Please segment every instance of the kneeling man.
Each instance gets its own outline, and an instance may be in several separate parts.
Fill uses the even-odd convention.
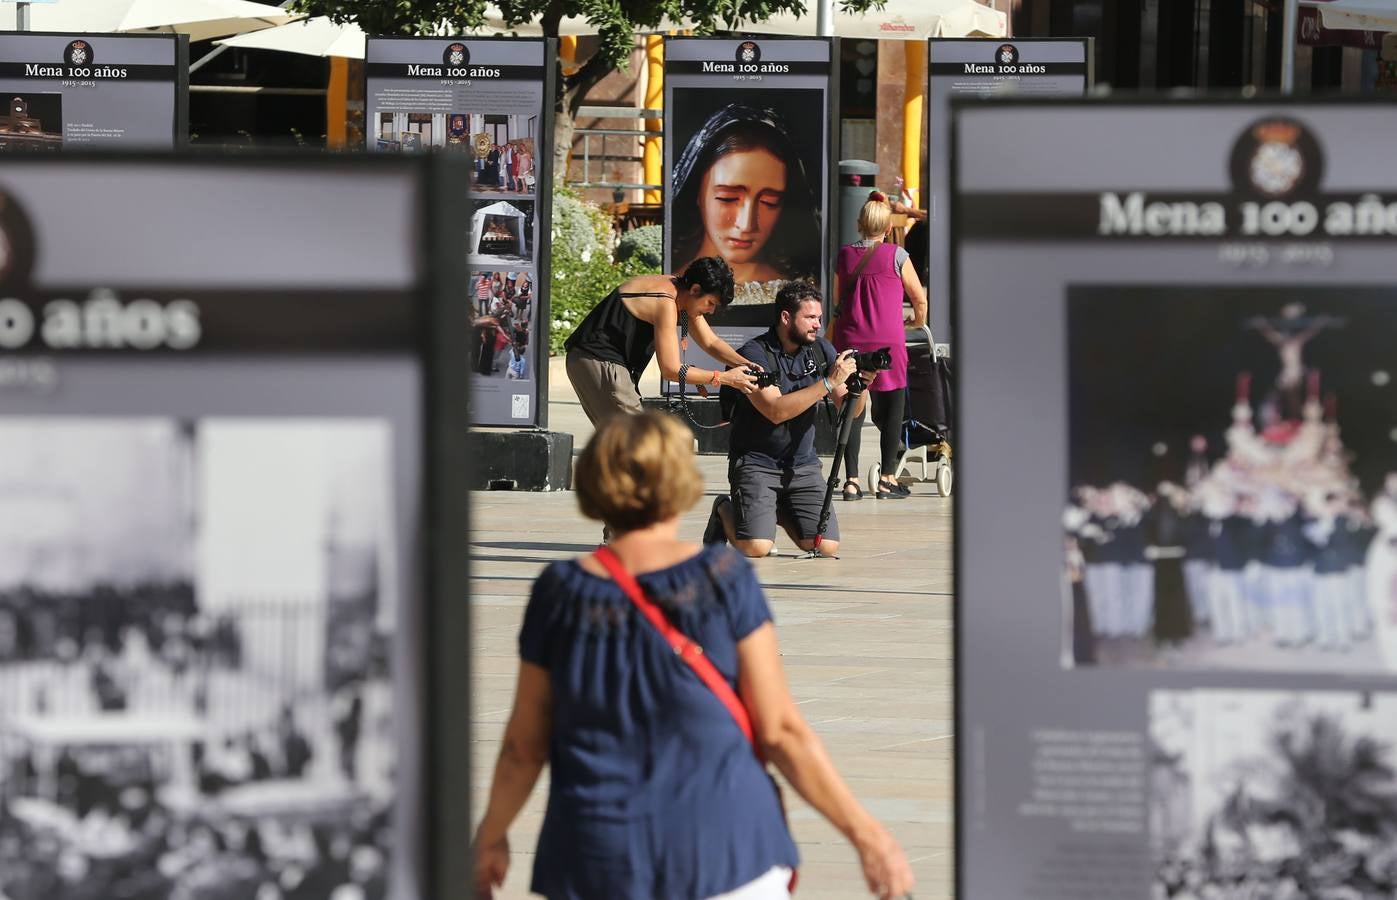
[[[777,374],[776,383],[737,398],[731,426],[729,457],[730,496],[717,497],[704,537],[705,544],[727,540],[748,557],[764,557],[772,550],[778,522],[802,550],[812,549],[827,484],[814,445],[817,406],[828,397],[840,409],[850,394],[845,383],[856,367],[852,350],[840,356],[822,335],[822,300],[817,286],[801,281],[790,281],[779,290],[774,307],[775,322],[768,331],[745,344],[738,354]],[[839,542],[838,524],[832,512],[820,549],[823,555],[835,555]],[[859,393],[852,414],[857,415],[865,401],[866,393]],[[874,373],[860,373],[866,382]]]

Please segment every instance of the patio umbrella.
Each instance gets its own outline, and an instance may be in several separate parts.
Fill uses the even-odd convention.
[[[1376,31],[1386,31],[1397,30],[1397,0],[1301,0],[1301,5],[1318,9],[1324,28]]]
[[[325,17],[315,17],[274,28],[238,35],[215,43],[233,47],[270,50],[325,57],[364,58],[365,33],[356,23],[338,24]],[[474,29],[443,29],[443,36],[514,34],[522,36],[542,36],[542,30],[538,23],[527,23],[507,28],[498,7],[487,3],[483,25]],[[565,35],[595,34],[597,29],[579,17],[567,17],[560,23],[560,34]]]
[[[37,3],[29,6],[30,30],[76,33],[135,32],[188,33],[191,42],[277,26],[302,18],[277,6],[241,0],[63,0],[55,3]],[[14,27],[14,4],[5,4],[9,9],[0,14],[0,28]]]
[[[219,45],[250,49],[271,50],[323,57],[340,57],[352,59],[363,59],[365,54],[365,34],[356,23],[338,24],[325,17],[315,17],[272,28],[242,34],[214,42]]]

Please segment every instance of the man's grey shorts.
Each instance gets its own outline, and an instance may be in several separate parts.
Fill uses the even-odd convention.
[[[813,539],[818,529],[819,516],[826,488],[826,481],[818,462],[787,469],[757,464],[744,459],[729,462],[729,477],[735,522],[735,537],[744,540],[759,539],[774,540],[778,523],[787,524],[803,539]],[[832,541],[840,539],[837,520],[832,510],[824,537]]]

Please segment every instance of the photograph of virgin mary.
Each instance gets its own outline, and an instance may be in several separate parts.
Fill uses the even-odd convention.
[[[675,90],[674,103],[676,147],[682,146],[672,169],[673,198],[669,219],[673,228],[670,267],[678,272],[699,256],[722,256],[733,269],[737,285],[733,306],[769,304],[786,280],[805,278],[819,280],[823,255],[822,192],[824,165],[824,92],[817,90],[748,90],[742,103],[724,103],[712,91]]]

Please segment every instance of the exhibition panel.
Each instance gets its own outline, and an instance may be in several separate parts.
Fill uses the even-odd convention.
[[[670,189],[665,192],[665,271],[680,272],[695,258],[720,255],[732,267],[736,284],[734,303],[713,316],[714,331],[735,348],[770,326],[774,298],[781,285],[792,279],[811,279],[827,290],[831,254],[829,225],[832,169],[837,103],[831,40],[755,36],[726,38],[666,38],[664,53],[664,163]],[[684,352],[684,361],[703,368],[716,365],[704,351],[692,346]]]
[[[9,105],[0,118],[0,151],[74,149],[152,149],[183,145],[188,135],[188,36],[171,34],[69,34],[28,32],[0,34],[0,90]]]
[[[446,251],[464,233],[464,210],[433,198],[464,189],[464,172],[447,159],[178,158],[94,153],[67,156],[15,155],[0,170],[0,657],[0,798],[37,842],[0,861],[8,877],[57,878],[116,894],[179,895],[216,874],[238,896],[260,896],[264,880],[326,896],[346,882],[365,898],[461,896],[469,879],[458,848],[468,844],[468,646],[465,481],[453,461],[464,457],[466,369],[447,334],[467,323],[451,289],[463,276],[463,259]]]
[[[546,427],[550,269],[547,249],[551,223],[551,191],[539,187],[552,184],[552,131],[557,42],[534,38],[370,37],[365,44],[367,149],[380,152],[438,151],[458,155],[472,167],[469,186],[463,196],[443,198],[468,209],[469,229],[462,248],[468,264],[465,280],[458,286],[459,301],[470,310],[471,324],[460,340],[474,372],[471,415],[473,425]]]
[[[1094,42],[1091,38],[1037,39],[932,38],[928,48],[927,137],[929,175],[925,199],[929,227],[925,233],[930,241],[928,294],[932,331],[941,342],[951,342],[949,261],[950,231],[954,213],[951,207],[949,156],[950,152],[950,105],[953,98],[1011,96],[1030,98],[1084,95],[1093,85]],[[1032,143],[1034,136],[1026,133],[1017,139]]]
[[[1397,717],[1397,400],[1393,394],[1391,336],[1397,324],[1397,172],[1364,148],[1397,139],[1392,105],[1367,103],[1002,100],[955,105],[953,297],[958,367],[957,648],[957,896],[969,899],[1233,895],[1378,897],[1390,891],[1390,836],[1397,827]]]

